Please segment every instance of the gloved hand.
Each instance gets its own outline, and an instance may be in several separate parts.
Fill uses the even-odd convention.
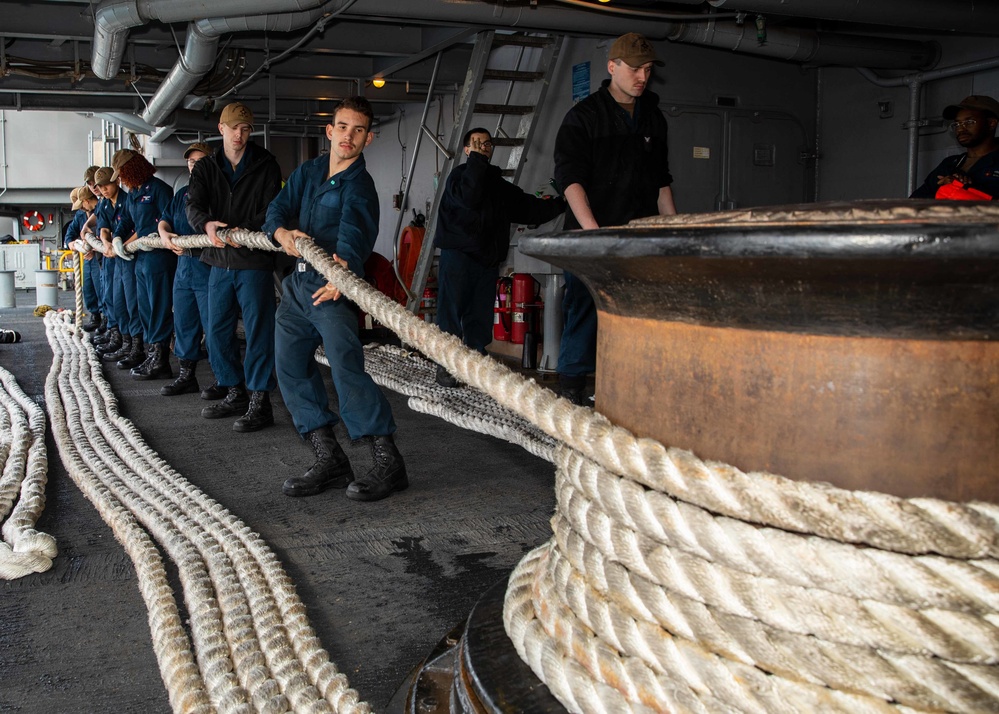
[[[127,261],[131,261],[134,260],[134,256],[125,251],[123,242],[121,236],[115,236],[112,241],[115,254],[119,257]]]

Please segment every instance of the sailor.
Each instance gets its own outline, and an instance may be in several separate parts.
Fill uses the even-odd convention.
[[[180,235],[193,235],[194,231],[187,219],[186,208],[188,189],[186,185],[175,193],[168,210],[160,219],[157,227],[159,234],[165,245],[177,255],[177,269],[173,281],[174,339],[174,350],[180,364],[178,376],[173,382],[162,387],[160,393],[166,397],[200,391],[196,375],[197,363],[206,356],[202,348],[202,339],[205,327],[208,323],[208,285],[211,267],[200,260],[202,249],[182,249],[173,244],[172,239]],[[207,143],[197,142],[188,146],[184,154],[190,172],[199,160],[214,153]],[[223,398],[224,392],[216,397]]]
[[[214,247],[203,249],[201,261],[211,266],[209,281],[209,325],[207,331],[208,357],[219,386],[225,388],[225,399],[202,409],[202,417],[209,419],[238,417],[231,428],[239,432],[254,432],[274,423],[269,393],[274,387],[274,317],[276,306],[274,279],[275,253],[253,250],[224,242],[217,233],[224,228],[260,231],[269,201],[280,191],[281,173],[276,158],[265,149],[249,140],[254,124],[253,112],[238,101],[223,108],[218,126],[222,139],[222,149],[196,163],[192,171],[188,193],[187,217],[194,230],[208,235]],[[241,311],[246,338],[245,359],[241,359],[236,335],[237,319]]]
[[[378,195],[361,152],[372,141],[371,125],[374,115],[370,103],[361,96],[343,100],[335,110],[333,123],[326,125],[326,135],[331,143],[331,153],[309,161],[295,169],[282,191],[269,206],[264,230],[290,255],[300,258],[294,271],[283,281],[275,340],[277,372],[283,398],[299,434],[310,442],[318,461],[303,475],[289,477],[282,486],[288,496],[310,496],[331,488],[347,488],[347,498],[374,502],[408,486],[406,469],[393,437],[396,427],[389,403],[365,369],[363,348],[358,338],[358,309],[301,257],[294,240],[304,237],[329,252],[336,261],[363,278],[363,266],[373,250],[379,223]],[[334,435],[333,426],[342,418],[351,438],[371,445],[374,467],[356,481],[347,456]],[[313,356],[319,344],[324,344],[339,402],[339,417],[331,411],[324,381]]]
[[[172,302],[172,287],[177,258],[170,250],[137,251],[129,259],[129,265],[134,264],[135,286],[139,319],[145,340],[146,358],[139,364],[132,367],[131,376],[137,380],[172,378],[173,374],[169,361],[169,346],[173,331]],[[114,230],[114,238],[121,238],[125,245],[157,232],[158,219],[168,210],[174,190],[155,175],[156,169],[143,155],[125,148],[116,152],[112,158],[113,178],[118,179],[129,190],[124,209]]]

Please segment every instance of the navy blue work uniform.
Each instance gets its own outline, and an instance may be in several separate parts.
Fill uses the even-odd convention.
[[[294,271],[283,282],[282,299],[277,311],[275,345],[277,378],[284,401],[301,436],[340,420],[331,410],[324,382],[313,355],[320,342],[325,348],[339,400],[339,412],[351,438],[393,434],[396,428],[388,401],[364,369],[364,352],[358,336],[358,312],[345,297],[313,306],[312,294],[327,284],[327,280],[300,258]],[[295,226],[313,238],[317,246],[345,260],[353,272],[363,278],[363,265],[373,250],[379,223],[378,196],[362,154],[346,170],[328,178],[329,158],[323,155],[298,167],[268,208],[264,230],[271,236],[278,228]]]
[[[578,103],[567,113],[557,135],[554,154],[556,183],[563,194],[567,187],[578,183],[584,188],[594,217],[600,226],[622,225],[633,219],[657,215],[659,191],[673,182],[668,166],[667,121],[658,107],[660,97],[647,90],[635,101],[634,116],[622,108],[611,95],[607,78],[596,92]],[[565,291],[563,302],[564,323],[557,369],[559,375],[580,378],[596,370],[597,310],[586,285],[575,276],[565,271]],[[566,212],[565,230],[578,229],[580,225],[570,210]]]
[[[916,188],[909,198],[934,198],[939,187],[938,176],[948,176],[956,172],[963,172],[972,180],[968,187],[980,190],[992,196],[993,200],[999,199],[999,149],[979,158],[969,169],[962,168],[967,161],[967,153],[949,156],[940,163],[927,177],[923,184]]]
[[[209,278],[209,310],[206,339],[212,371],[221,387],[234,387],[244,383],[249,392],[272,391],[274,384],[275,256],[274,252],[227,246],[202,249],[201,261],[211,267]],[[198,161],[191,172],[187,202],[187,216],[191,226],[200,233],[206,232],[204,227],[211,219],[252,231],[260,231],[270,201],[280,190],[281,172],[275,157],[265,149],[250,142],[237,166],[233,168],[222,149]],[[245,358],[241,359],[238,341],[234,335],[241,312],[246,338]]]
[[[95,254],[88,260],[83,261],[83,273],[82,286],[84,302],[87,312],[92,313],[101,311],[102,275],[99,255]],[[64,231],[63,249],[68,249],[71,242],[79,238],[80,232],[89,218],[89,214],[84,209],[78,209]]]
[[[139,318],[145,342],[149,344],[168,344],[173,332],[172,297],[173,278],[178,258],[169,250],[161,249],[150,251],[136,251],[134,261],[135,283]],[[123,213],[115,234],[126,240],[134,233],[140,238],[157,233],[157,226],[160,218],[169,208],[173,193],[172,188],[159,178],[152,177],[139,187],[130,191],[126,199]]]
[[[208,288],[211,266],[201,262],[201,249],[187,249],[178,259],[173,284],[173,317],[175,338],[174,351],[179,359],[198,361],[205,357],[201,347],[204,326],[208,324],[209,309]],[[181,236],[196,234],[187,219],[186,206],[188,187],[184,185],[174,196],[167,211],[160,219],[169,223],[174,233]]]
[[[106,261],[106,274],[105,279],[107,296],[107,283],[110,282],[110,303],[121,335],[142,336],[142,331],[135,289],[134,262],[115,257]],[[97,224],[98,235],[102,228],[107,228],[113,236],[122,216],[127,195],[124,190],[119,190],[114,204],[108,199],[104,198],[97,208],[98,215]]]

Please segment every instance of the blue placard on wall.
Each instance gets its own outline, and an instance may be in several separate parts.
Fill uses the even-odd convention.
[[[574,104],[587,97],[590,92],[590,62],[586,61],[572,66],[572,98]]]

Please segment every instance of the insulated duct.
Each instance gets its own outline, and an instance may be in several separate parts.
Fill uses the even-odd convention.
[[[141,118],[151,125],[160,126],[183,99],[213,67],[220,36],[228,33],[254,31],[288,32],[313,24],[327,12],[326,5],[308,11],[244,17],[202,19],[189,24],[183,53],[149,102]]]
[[[993,0],[905,0],[901,2],[890,2],[879,0],[706,0],[710,6],[728,11],[740,11],[796,17],[801,17],[924,29],[973,33],[994,30],[999,24],[999,4]],[[685,4],[704,4],[697,0],[671,0]]]
[[[95,32],[92,56],[92,69],[96,76],[102,79],[111,79],[117,76],[125,49],[129,29],[156,20],[166,23],[185,22],[207,15],[229,17],[264,15],[274,13],[292,13],[312,10],[323,5],[326,0],[214,0],[210,3],[205,0],[103,0],[95,10]]]
[[[883,69],[919,69],[931,66],[938,60],[939,47],[934,43],[819,32],[799,28],[767,27],[764,43],[758,40],[756,26],[750,22],[740,24],[730,21],[678,24],[668,40],[707,46],[814,65],[834,65],[875,67]]]

